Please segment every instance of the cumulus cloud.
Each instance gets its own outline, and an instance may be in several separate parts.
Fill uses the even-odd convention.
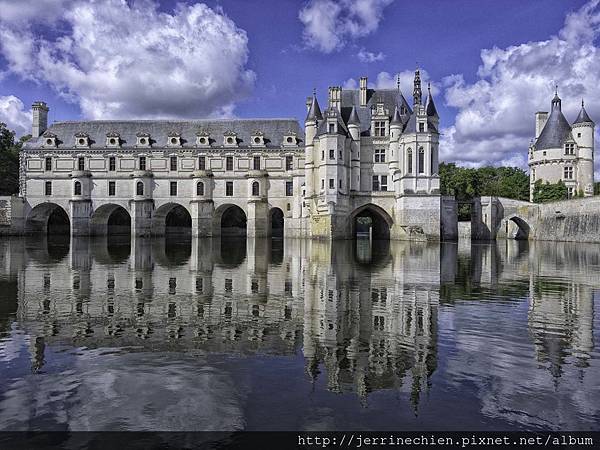
[[[204,4],[178,4],[172,13],[161,12],[157,3],[149,0],[130,2],[115,0],[92,2],[80,0],[42,0],[50,6],[48,20],[61,21],[53,27],[53,33],[41,33],[36,17],[27,7],[19,11],[14,0],[3,0],[0,5],[8,8],[0,20],[0,48],[10,70],[22,77],[49,84],[66,99],[78,103],[84,116],[92,119],[105,118],[203,117],[231,115],[238,100],[248,94],[255,84],[255,74],[246,68],[248,57],[248,35],[219,9],[212,9]],[[64,15],[52,15],[58,4]]]
[[[299,18],[304,26],[303,35],[306,45],[324,53],[330,53],[344,47],[347,42],[363,37],[377,30],[383,15],[383,10],[394,1],[392,0],[311,0],[299,11]]]
[[[8,96],[0,96],[0,122],[5,123],[10,130],[15,131],[17,136],[21,136],[30,133],[31,121],[31,111],[25,109],[23,102],[15,96],[10,95]]]
[[[364,49],[362,49],[358,52],[357,56],[360,61],[364,63],[370,63],[384,60],[386,55],[381,52],[376,53],[368,51]]]
[[[384,71],[377,74],[374,81],[371,79],[368,80],[368,87],[374,89],[396,89],[398,77],[400,80],[400,89],[409,102],[413,91],[414,75],[414,71],[408,70],[394,74]],[[434,97],[440,92],[440,88],[439,84],[431,80],[429,74],[426,70],[420,69],[420,72],[424,96],[423,99],[424,102],[427,94],[427,84],[431,82],[431,90]],[[350,78],[343,83],[342,89],[358,89],[358,81],[354,78]]]
[[[561,30],[547,40],[520,44],[502,49],[497,47],[481,50],[481,63],[474,83],[467,83],[462,75],[451,75],[444,79],[446,105],[458,109],[454,125],[442,130],[440,149],[442,159],[469,165],[498,164],[518,164],[525,169],[527,148],[534,135],[534,112],[541,110],[549,110],[556,84],[562,99],[563,110],[568,120],[573,121],[579,111],[581,99],[586,98],[586,108],[592,118],[600,119],[600,92],[597,88],[600,84],[600,52],[594,41],[600,36],[600,21],[599,0],[594,0],[568,15]]]

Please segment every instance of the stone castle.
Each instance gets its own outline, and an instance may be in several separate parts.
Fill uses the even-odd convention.
[[[443,232],[443,199],[440,195],[438,174],[439,118],[430,90],[424,103],[420,75],[418,69],[415,73],[412,105],[407,101],[399,88],[379,90],[368,88],[366,77],[361,78],[358,90],[344,90],[340,87],[329,87],[328,107],[322,110],[315,94],[307,100],[307,116],[303,130],[294,119],[67,121],[48,124],[48,106],[43,102],[34,102],[32,136],[22,150],[20,181],[22,212],[13,215],[13,222],[22,216],[21,227],[25,233],[67,230],[73,235],[101,235],[125,229],[135,235],[162,235],[174,229],[185,228],[198,237],[238,234],[259,237],[281,234],[290,237],[337,239],[351,238],[361,232],[370,232],[373,236],[399,239],[440,240]]]

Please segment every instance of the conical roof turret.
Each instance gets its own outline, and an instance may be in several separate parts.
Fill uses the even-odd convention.
[[[309,110],[305,121],[307,121],[322,120],[323,118],[320,107],[319,106],[316,94],[313,94],[313,99]]]

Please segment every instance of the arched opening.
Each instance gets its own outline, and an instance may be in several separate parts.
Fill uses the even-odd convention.
[[[522,219],[515,216],[510,218],[507,222],[507,237],[512,238],[518,240],[528,240],[530,231],[529,225]],[[509,220],[513,225],[509,227]]]
[[[235,205],[228,205],[223,211],[220,218],[220,227],[221,235],[226,236],[246,236],[247,220],[245,212],[239,207]]]
[[[142,181],[138,181],[136,185],[136,195],[141,196],[145,195],[144,194],[144,185]]]
[[[174,203],[168,203],[158,208],[154,214],[152,232],[155,235],[166,235],[187,236],[191,236],[192,219],[188,210],[181,205]]]
[[[91,231],[93,235],[125,236],[129,236],[131,232],[131,217],[128,211],[122,206],[114,204],[105,204],[96,209],[92,215],[91,222]]]
[[[53,203],[44,203],[38,205],[31,210],[27,217],[25,227],[26,233],[31,234],[66,235],[70,235],[70,221],[68,215],[64,209],[58,205]]]
[[[252,183],[252,196],[259,196],[260,194],[260,187],[258,182],[256,181]]]
[[[197,196],[204,196],[205,189],[204,188],[204,184],[201,180],[200,182],[198,182],[196,186],[196,190]]]
[[[283,237],[284,233],[284,215],[283,211],[279,208],[272,208],[270,212],[270,233],[271,237]]]
[[[362,238],[375,240],[380,239],[389,239],[392,220],[385,210],[375,205],[369,204],[357,209],[351,216],[352,222],[352,234],[353,238],[358,239]]]

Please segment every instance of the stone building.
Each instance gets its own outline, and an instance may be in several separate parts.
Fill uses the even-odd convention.
[[[582,102],[581,109],[575,121],[570,125],[561,110],[561,100],[556,93],[551,103],[551,112],[536,112],[535,117],[535,139],[529,148],[528,159],[530,171],[530,201],[533,201],[533,194],[535,182],[540,179],[544,182],[556,183],[561,179],[568,188],[568,196],[582,195],[588,197],[593,195],[594,183],[594,132],[595,124],[588,115]]]
[[[33,139],[24,146],[21,159],[20,190],[22,205],[21,231],[28,233],[69,231],[74,235],[100,235],[131,231],[135,235],[161,235],[173,230],[189,230],[196,236],[243,234],[258,237],[285,233],[287,237],[350,238],[369,227],[375,236],[400,239],[436,240],[441,238],[444,200],[439,194],[438,159],[439,117],[430,91],[423,105],[420,72],[416,70],[412,106],[407,102],[400,89],[376,90],[367,88],[367,78],[363,77],[357,90],[329,89],[329,104],[322,114],[316,94],[306,102],[308,112],[303,131],[295,119],[66,121],[48,125],[48,106],[41,101],[33,104]]]

